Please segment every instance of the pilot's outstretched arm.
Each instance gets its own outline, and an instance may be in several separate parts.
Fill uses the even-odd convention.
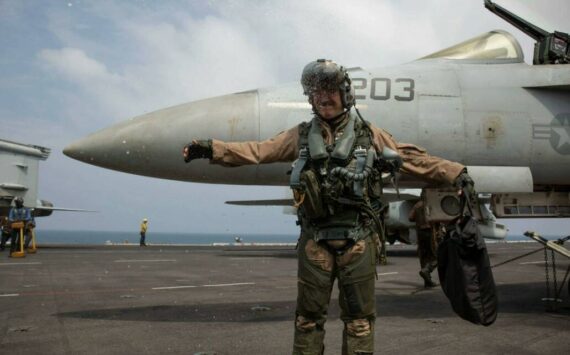
[[[219,140],[213,139],[209,141],[195,141],[184,148],[184,155],[187,162],[194,159],[201,158],[209,158],[211,163],[230,167],[235,166],[270,163],[277,162],[292,162],[297,158],[298,154],[299,128],[296,126],[288,130],[284,131],[269,139],[262,141],[232,142],[224,142]]]
[[[385,146],[398,152],[402,158],[403,164],[400,172],[414,176],[426,181],[438,184],[443,184],[452,185],[457,183],[457,179],[462,173],[466,172],[465,166],[459,163],[443,159],[435,156],[429,155],[425,149],[412,144],[402,143],[397,143],[389,133],[375,126],[371,126],[373,133],[373,137],[376,148],[379,152]]]
[[[292,162],[297,158],[299,146],[299,126],[296,126],[269,139],[259,142],[255,141],[241,142],[224,142],[219,140],[201,141],[194,141],[183,149],[186,162],[199,158],[208,158],[212,163],[227,166],[236,166],[280,162]],[[434,156],[429,155],[425,149],[412,144],[400,143],[396,142],[388,132],[371,125],[373,136],[374,144],[379,152],[384,146],[388,147],[398,152],[403,160],[402,172],[436,184],[446,184],[451,185],[457,182],[457,178],[466,171],[464,165]]]

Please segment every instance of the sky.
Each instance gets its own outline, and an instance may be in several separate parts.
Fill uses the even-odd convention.
[[[132,117],[182,103],[225,94],[298,81],[303,65],[317,58],[330,58],[348,67],[380,67],[405,63],[493,29],[506,29],[522,43],[526,62],[532,61],[532,41],[522,33],[485,9],[482,0],[410,0],[302,1],[243,0],[171,1],[0,0],[0,138],[52,148],[50,159],[40,163],[39,197],[62,207],[91,209],[98,213],[56,213],[39,221],[39,229],[136,231],[143,216],[149,219],[149,231],[192,233],[273,233],[296,234],[295,217],[283,214],[281,207],[244,207],[224,205],[227,200],[265,199],[283,196],[285,190],[268,187],[211,185],[162,180],[126,174],[95,167],[65,157],[61,152],[66,145],[88,134]],[[570,14],[570,4],[567,0],[537,1],[504,0],[496,2],[548,31],[570,32],[566,25]],[[508,223],[514,233],[529,229],[550,231],[569,230],[569,221]]]

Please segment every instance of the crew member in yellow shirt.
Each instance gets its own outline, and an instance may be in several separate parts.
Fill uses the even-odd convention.
[[[145,217],[142,221],[140,228],[140,246],[146,246],[145,240],[146,236],[146,233],[148,225],[148,219],[146,218]]]

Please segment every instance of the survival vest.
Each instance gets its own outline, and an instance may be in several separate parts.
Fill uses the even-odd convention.
[[[290,185],[293,190],[294,196],[300,219],[308,221],[313,228],[317,230],[318,240],[358,239],[360,218],[370,218],[381,229],[379,217],[381,208],[380,199],[382,193],[381,174],[375,166],[377,159],[376,151],[373,145],[370,129],[354,115],[350,114],[342,135],[330,145],[325,144],[320,126],[315,118],[310,122],[305,122],[299,125],[299,158],[294,162],[290,180]]]

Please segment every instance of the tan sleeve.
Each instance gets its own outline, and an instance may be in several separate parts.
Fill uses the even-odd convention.
[[[411,144],[396,142],[389,133],[379,128],[372,126],[374,138],[374,143],[379,152],[385,146],[398,152],[403,160],[402,172],[422,179],[423,180],[440,184],[443,183],[451,185],[462,171],[465,167],[464,165],[437,157],[429,155],[424,148]]]
[[[284,131],[269,139],[259,142],[255,141],[241,142],[224,142],[216,139],[212,140],[213,156],[210,163],[228,166],[235,166],[270,163],[277,162],[292,162],[298,157],[299,128],[296,126],[286,131]]]

